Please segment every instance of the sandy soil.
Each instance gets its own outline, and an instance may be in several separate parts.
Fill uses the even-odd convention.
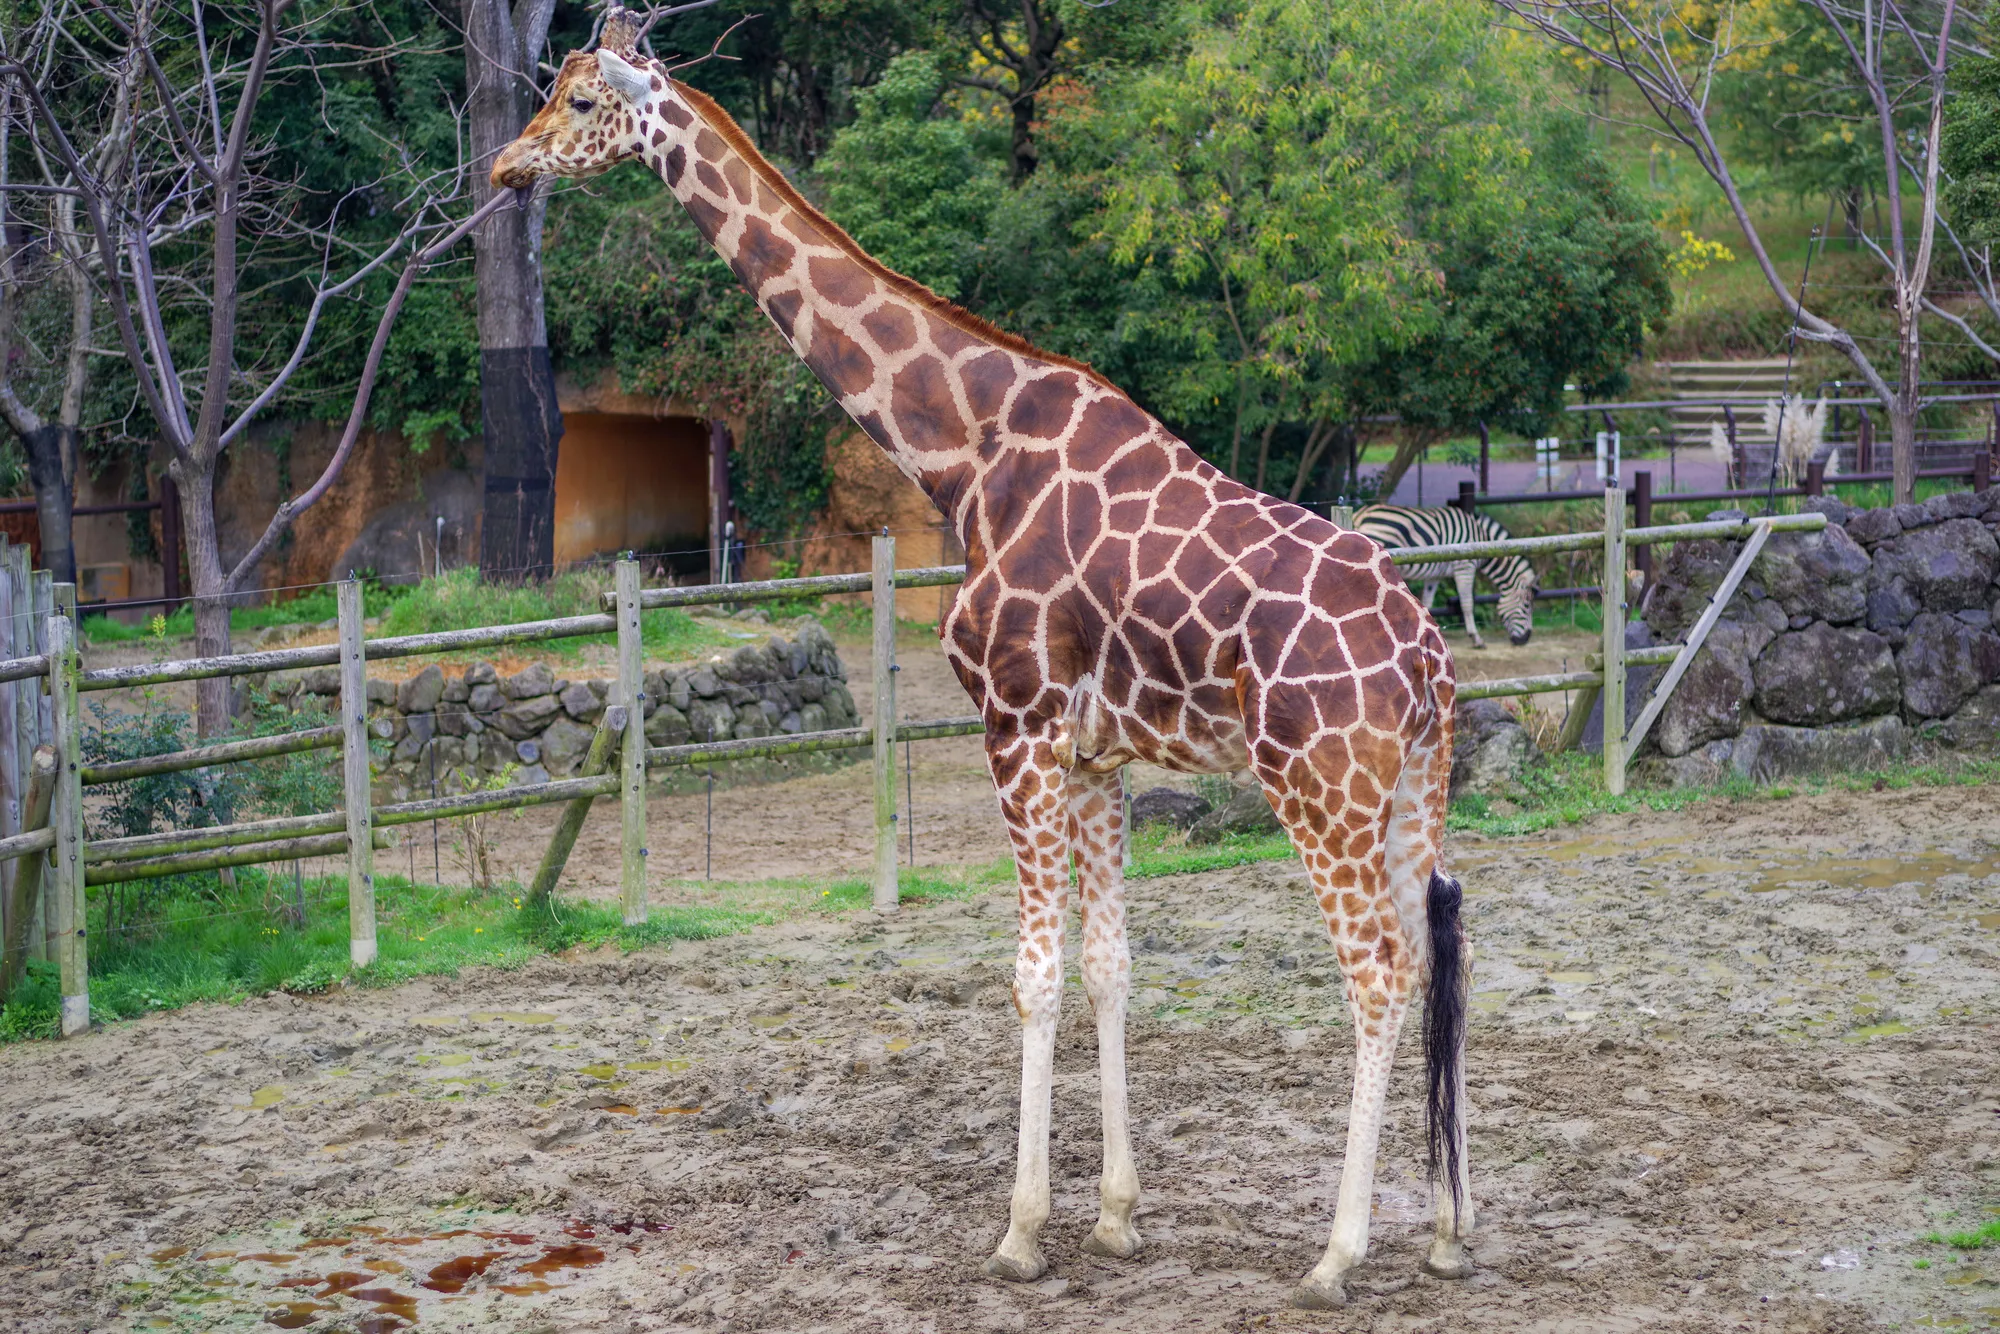
[[[1374,1249],[1340,1313],[1287,1311],[1286,1294],[1323,1245],[1341,1163],[1350,1044],[1336,973],[1297,868],[1276,863],[1134,884],[1137,1004],[1130,1054],[1146,1248],[1134,1262],[1097,1261],[1076,1250],[1096,1214],[1096,1086],[1089,1010],[1072,980],[1059,1048],[1050,1277],[1026,1289],[982,1279],[975,1268],[1002,1232],[1012,1169],[1018,1030],[1007,995],[1012,905],[1000,894],[909,909],[892,919],[817,916],[745,936],[624,956],[610,951],[442,982],[164,1014],[67,1043],[0,1050],[0,1325],[13,1329],[585,1330],[1013,1331],[1128,1330],[1836,1331],[2000,1321],[1993,1253],[1958,1259],[1920,1236],[1975,1224],[2000,1202],[2000,1006],[2000,790],[1827,795],[1600,820],[1565,838],[1453,843],[1479,962],[1470,1061],[1477,1276],[1448,1285],[1418,1275],[1427,1208],[1420,1171],[1419,1060],[1405,1042],[1381,1165]]]

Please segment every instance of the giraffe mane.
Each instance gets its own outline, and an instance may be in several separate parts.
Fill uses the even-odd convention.
[[[675,88],[705,124],[744,157],[760,181],[820,230],[843,251],[895,291],[915,301],[946,322],[971,335],[1015,353],[1080,372],[1109,389],[1118,387],[1085,362],[1041,349],[1028,340],[1000,328],[875,259],[842,228],[811,204],[761,153],[749,136],[721,105],[691,85],[676,82]]]

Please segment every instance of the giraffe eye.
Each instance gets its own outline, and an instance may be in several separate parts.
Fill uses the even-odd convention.
[[[579,114],[586,114],[594,109],[594,102],[590,99],[579,97],[573,97],[570,102],[573,111]]]

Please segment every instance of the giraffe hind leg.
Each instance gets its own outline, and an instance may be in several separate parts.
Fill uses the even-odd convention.
[[[1085,1253],[1126,1260],[1136,1255],[1142,1242],[1131,1219],[1140,1194],[1130,1135],[1125,1058],[1126,1015],[1130,988],[1130,955],[1126,934],[1122,864],[1124,809],[1122,770],[1104,775],[1077,772],[1069,775],[1070,842],[1075,858],[1082,913],[1081,975],[1096,1021],[1100,1066],[1103,1150],[1099,1220],[1081,1246]]]

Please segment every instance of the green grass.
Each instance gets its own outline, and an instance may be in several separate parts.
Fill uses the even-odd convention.
[[[471,965],[514,967],[547,952],[615,944],[628,950],[675,939],[698,939],[736,932],[772,920],[770,915],[722,908],[658,907],[642,927],[623,927],[616,905],[585,902],[524,906],[517,890],[482,891],[414,884],[392,875],[378,875],[378,962],[359,971],[349,964],[345,879],[307,881],[307,923],[301,928],[283,924],[272,906],[291,897],[290,876],[239,869],[235,892],[225,892],[211,875],[152,884],[142,930],[112,931],[104,926],[105,899],[93,890],[90,977],[93,1019],[108,1021],[200,1002],[232,1002],[272,992],[317,993],[339,985],[382,986],[426,975],[452,975]],[[0,1042],[54,1036],[59,1014],[59,981],[53,964],[38,964],[0,1012]]]
[[[2000,1217],[1995,1217],[1976,1229],[1947,1234],[1930,1233],[1921,1240],[1934,1245],[1945,1245],[1958,1250],[1967,1251],[1991,1248],[2000,1248]],[[1919,1267],[1925,1267],[1925,1262],[1919,1261]]]
[[[1706,800],[1764,800],[1818,792],[1978,785],[2000,781],[2000,759],[1895,764],[1881,769],[1794,780],[1777,786],[1761,786],[1742,778],[1710,786],[1633,789],[1614,797],[1604,785],[1601,757],[1571,751],[1532,762],[1512,798],[1502,799],[1470,794],[1453,803],[1447,819],[1447,829],[1490,837],[1514,837],[1575,824],[1597,814],[1677,811]]]
[[[330,587],[322,587],[260,606],[236,608],[229,615],[233,634],[278,625],[314,625],[336,618],[335,591]],[[83,635],[95,643],[128,642],[158,635],[161,624],[167,637],[191,637],[194,633],[192,607],[183,606],[167,617],[156,616],[138,624],[127,624],[102,615],[84,617]],[[368,615],[380,615],[402,591],[369,585],[363,594]]]

